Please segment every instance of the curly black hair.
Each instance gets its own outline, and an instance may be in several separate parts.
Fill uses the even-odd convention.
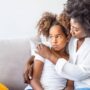
[[[82,28],[83,27],[87,34],[90,33],[90,0],[68,0],[66,4],[65,9],[67,13],[70,17],[70,18],[74,18],[77,22],[81,24]]]

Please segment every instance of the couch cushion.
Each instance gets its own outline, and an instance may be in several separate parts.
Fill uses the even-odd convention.
[[[13,39],[11,40],[0,40],[0,82],[4,83],[10,90],[23,90],[25,87],[25,85],[23,81],[23,71],[24,65],[26,61],[30,56],[30,46],[29,39],[23,39],[25,40],[21,39],[19,39],[15,40],[17,39]]]

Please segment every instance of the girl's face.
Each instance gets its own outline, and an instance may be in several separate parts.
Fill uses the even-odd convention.
[[[59,25],[55,25],[51,27],[49,32],[50,42],[52,47],[55,51],[59,51],[64,49],[68,41],[67,37],[65,35],[62,30],[62,29]]]
[[[71,26],[70,24],[71,28],[70,32],[72,36],[78,39],[84,38],[86,35],[85,31],[78,22],[77,22],[72,18],[71,18],[70,22]]]

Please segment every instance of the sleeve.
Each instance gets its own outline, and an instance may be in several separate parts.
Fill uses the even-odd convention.
[[[44,58],[41,56],[37,54],[35,54],[35,59],[33,60],[38,60],[44,63],[45,62],[45,58]]]
[[[30,43],[31,51],[31,55],[35,55],[35,51],[38,50],[36,48],[37,44],[41,42],[41,38],[37,35],[35,36],[30,38],[30,42],[28,43]]]
[[[87,58],[86,63],[87,61],[88,60],[89,60],[88,64],[87,62],[86,64],[84,63],[80,65],[76,65],[72,64],[64,59],[63,58],[59,59],[58,60],[55,66],[55,68],[58,74],[67,79],[73,80],[76,81],[84,80],[85,79],[90,78],[90,61],[89,58],[90,60],[90,54]]]

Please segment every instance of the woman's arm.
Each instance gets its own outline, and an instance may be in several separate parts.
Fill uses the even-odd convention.
[[[32,80],[30,82],[31,85],[34,90],[43,90],[42,86],[41,85],[40,80],[43,68],[44,63],[38,60],[34,60],[33,73]]]
[[[58,74],[62,75],[63,77],[69,79],[69,80],[78,81],[86,79],[90,77],[90,62],[89,60],[88,64],[82,63],[84,64],[79,65],[81,64],[77,65],[73,64],[68,62],[62,58],[60,59],[58,59],[57,64],[56,62],[55,68]],[[90,56],[89,55],[89,57],[90,57]]]
[[[84,61],[83,63],[84,64],[78,64],[80,65],[69,63],[63,56],[59,58],[55,56],[47,46],[43,45],[39,45],[37,48],[37,52],[35,52],[42,56],[46,58],[55,64],[57,64],[55,66],[57,73],[61,75],[65,78],[69,79],[70,80],[77,81],[86,79],[90,77],[90,52],[88,49],[88,54],[87,54],[85,59],[84,57],[84,60],[82,58],[81,57],[82,61]]]

